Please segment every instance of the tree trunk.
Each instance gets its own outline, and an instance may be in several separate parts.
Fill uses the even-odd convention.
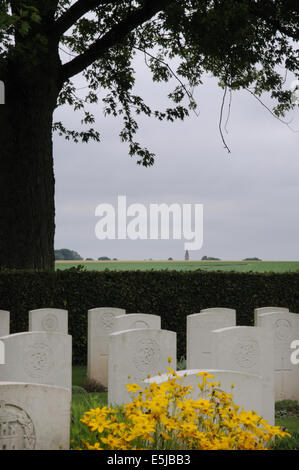
[[[7,60],[4,70],[0,68],[0,77],[5,83],[5,104],[0,106],[0,268],[32,269],[37,270],[54,268],[54,234],[55,226],[53,157],[52,152],[52,117],[59,91],[57,62],[54,66],[48,58],[42,63],[31,62],[30,67],[26,61],[19,58],[15,60]]]

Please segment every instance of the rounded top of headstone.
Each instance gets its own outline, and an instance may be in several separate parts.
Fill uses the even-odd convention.
[[[52,308],[41,308],[39,309],[34,309],[29,311],[29,312],[36,313],[40,312],[43,313],[53,313],[53,314],[61,312],[66,313],[68,313],[68,311],[64,309]]]
[[[135,329],[130,329],[114,332],[109,335],[111,337],[118,337],[126,335],[130,335],[135,336],[133,335],[138,335],[150,336],[151,334],[166,335],[166,334],[176,336],[176,332],[175,332],[168,330],[155,328],[137,329],[139,328]]]
[[[235,331],[240,331],[248,333],[253,333],[256,331],[262,331],[262,329],[261,327],[251,326],[244,326],[240,325],[242,326],[231,326],[217,329],[213,330],[213,333],[217,333]]]
[[[231,312],[236,313],[236,310],[234,309],[223,307],[214,307],[210,308],[202,309],[201,308],[200,313],[209,312]]]
[[[44,336],[45,338],[58,337],[67,337],[71,338],[71,335],[70,335],[55,331],[56,332],[42,331],[27,331],[23,332],[15,333],[1,337],[2,340],[8,339],[12,339],[17,338],[23,336],[25,337],[28,336],[28,338],[32,338],[40,336]]]
[[[235,377],[239,377],[248,376],[253,377],[257,379],[261,377],[256,374],[240,371],[225,369],[189,369],[185,370],[180,370],[175,372],[180,378],[191,376],[195,376],[202,372],[206,372],[207,374],[215,376],[215,378],[220,375],[223,376],[226,374],[234,375]],[[165,373],[155,376],[149,378],[144,380],[145,383],[152,383],[154,382],[158,384],[166,381],[170,374]],[[201,376],[197,377],[200,381]]]
[[[274,307],[268,306],[270,307],[266,307],[256,308],[254,309],[254,313],[258,314],[258,315],[266,313],[283,312],[289,312],[289,309],[284,307]]]
[[[126,314],[126,310],[121,308],[107,307],[96,307],[98,308],[93,308],[88,310],[88,313],[102,313],[107,312],[112,313],[116,316],[118,316]]]

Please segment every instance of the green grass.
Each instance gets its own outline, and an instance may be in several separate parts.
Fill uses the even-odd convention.
[[[107,405],[107,392],[97,393],[79,394],[73,395],[72,399],[71,416],[71,436],[70,434],[71,448],[76,450],[78,447],[82,447],[82,440],[92,443],[94,439],[93,433],[90,432],[86,425],[83,424],[80,420],[85,412],[92,408],[95,408]]]
[[[56,262],[56,269],[62,270],[81,265],[88,271],[93,270],[102,271],[106,269],[116,271],[139,270],[177,270],[192,271],[200,269],[207,271],[214,271],[218,270],[223,271],[250,272],[283,272],[290,271],[292,272],[299,271],[299,261],[212,261],[127,261],[89,262],[81,261],[76,261],[72,262]]]
[[[291,437],[286,437],[282,439],[277,441],[275,445],[275,450],[299,450],[299,417],[287,417],[285,418],[276,418],[275,424],[284,428],[291,434]]]
[[[72,385],[82,387],[83,384],[87,377],[87,366],[83,365],[72,366]],[[186,358],[182,357],[178,360],[177,365],[177,370],[186,369]]]
[[[84,381],[87,377],[87,367],[85,366],[73,366],[72,371],[72,385],[81,386],[81,388]]]
[[[295,432],[299,433],[299,418],[297,417],[287,417],[283,418],[276,418],[275,423],[280,426],[285,428],[292,434]]]
[[[275,449],[284,450],[299,450],[299,405],[296,401],[292,400],[283,400],[276,402],[275,406],[276,418],[276,424],[286,429],[291,435],[291,437],[287,437],[283,439],[276,442]]]

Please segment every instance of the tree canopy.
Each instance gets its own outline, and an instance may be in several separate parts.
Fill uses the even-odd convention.
[[[297,1],[289,0],[128,0],[123,1],[95,0],[8,0],[1,3],[0,18],[1,61],[15,60],[19,54],[26,54],[28,66],[35,61],[39,54],[47,53],[47,48],[54,43],[60,52],[65,52],[70,60],[59,64],[59,79],[62,85],[57,105],[68,103],[76,110],[81,109],[84,113],[81,124],[89,126],[96,121],[86,104],[99,102],[98,90],[108,90],[104,100],[104,113],[123,117],[124,126],[120,133],[121,140],[129,143],[129,153],[138,157],[137,162],[146,166],[154,164],[154,155],[146,148],[142,148],[135,138],[138,127],[137,116],[141,114],[167,120],[183,119],[198,106],[193,99],[194,87],[201,85],[204,72],[210,72],[219,79],[219,85],[226,90],[247,89],[259,98],[263,92],[269,92],[274,100],[273,111],[276,116],[282,116],[295,105],[291,103],[291,91],[284,88],[286,70],[298,75],[298,52],[293,43],[298,40],[299,9]],[[143,52],[146,65],[152,74],[153,80],[159,82],[176,78],[176,86],[168,96],[171,103],[167,109],[153,110],[141,97],[134,94],[135,77],[132,62],[138,50]],[[100,140],[100,131],[92,127],[75,130],[68,130],[61,121],[52,126],[68,139],[87,142],[91,139]],[[78,97],[71,78],[82,72],[87,84],[87,92],[84,100]],[[175,57],[179,64],[174,71],[169,64]]]

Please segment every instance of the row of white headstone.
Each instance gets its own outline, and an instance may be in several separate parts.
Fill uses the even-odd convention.
[[[198,313],[187,316],[187,370],[224,370],[259,376],[261,380],[261,386],[267,391],[265,401],[271,404],[271,416],[274,416],[274,400],[291,399],[299,401],[299,366],[291,362],[291,343],[299,338],[299,314],[291,313],[287,308],[273,307],[265,307],[254,310],[255,327],[236,326],[236,310],[224,308],[205,309]],[[99,308],[88,311],[88,376],[95,379],[108,386],[109,401],[118,403],[126,401],[128,397],[125,391],[125,385],[128,376],[137,381],[149,374],[153,375],[166,369],[168,355],[174,358],[172,365],[175,369],[176,338],[173,333],[163,330],[157,331],[160,327],[160,318],[153,315],[137,314],[125,314],[125,310],[110,308]],[[128,332],[139,328],[148,330],[145,332]],[[141,366],[136,358],[140,358]],[[159,356],[163,362],[157,361]],[[162,348],[163,354],[159,353]]]
[[[67,311],[55,309],[42,309],[29,312],[29,332],[10,334],[10,314],[6,311],[0,311],[0,346],[2,350],[0,365],[0,450],[46,450],[69,449],[70,443],[70,420],[72,369],[72,337],[67,334],[68,328],[67,324],[68,318]]]
[[[299,365],[293,364],[291,360],[292,349],[291,345],[293,341],[299,339],[299,314],[289,312],[288,308],[273,307],[255,308],[254,315],[254,327],[236,327],[236,312],[231,309],[207,309],[198,314],[194,314],[187,317],[187,368],[213,368],[221,362],[223,369],[229,366],[235,370],[242,370],[266,376],[273,373],[275,401],[286,399],[291,399],[299,401]]]
[[[236,311],[231,309],[217,308],[207,309],[187,317],[187,370],[179,372],[183,384],[194,386],[198,380],[197,373],[204,370],[209,372],[222,384],[222,388],[229,393],[231,383],[235,384],[234,399],[237,404],[245,409],[253,409],[274,425],[275,400],[292,399],[299,401],[299,366],[291,362],[291,343],[299,338],[299,315],[291,312],[285,308],[267,307],[255,310],[255,327],[236,326]],[[166,369],[168,356],[174,357],[172,367],[175,368],[176,334],[165,330],[156,330],[147,319],[146,325],[142,325],[140,331],[132,322],[135,318],[129,314],[125,320],[125,312],[113,309],[95,309],[89,312],[89,374],[100,380],[106,379],[106,368],[108,363],[108,398],[110,403],[125,403],[130,399],[125,387],[129,380],[141,385],[144,377],[151,375],[150,381],[160,382],[168,378],[164,375],[155,375]],[[102,367],[97,370],[92,368],[94,344],[103,345],[94,357],[102,357]],[[127,331],[118,331],[120,317]],[[198,388],[194,387],[193,398],[198,394]]]
[[[10,335],[10,312],[0,310],[0,449],[68,449],[70,436],[70,414],[72,371],[72,339],[68,332],[68,311],[59,309],[38,309],[29,312],[29,331]],[[107,379],[108,357],[108,349],[107,334],[111,325],[111,318],[125,311],[118,309],[103,308],[90,310],[88,314],[89,358],[88,370],[90,378],[95,378],[104,384]],[[133,314],[122,319],[123,314],[115,318],[115,327],[120,330],[152,326],[157,329],[158,336],[162,333],[160,318],[153,315]],[[176,349],[171,349],[172,356],[176,354]],[[97,321],[93,323],[95,311]],[[118,381],[111,381],[117,386]]]
[[[274,399],[291,398],[299,400],[299,366],[293,366],[290,361],[290,342],[294,339],[299,339],[299,315],[290,313],[287,309],[269,307],[255,310],[255,327],[236,327],[236,311],[229,309],[208,309],[187,317],[187,371],[179,371],[184,385],[195,385],[198,381],[197,373],[201,370],[207,370],[220,382],[223,390],[230,392],[231,383],[235,384],[234,401],[245,409],[253,409],[274,425]],[[23,431],[20,416],[27,422],[26,429],[30,429],[29,418],[35,430],[30,439],[23,435],[23,448],[55,448],[59,445],[68,449],[69,435],[69,411],[71,380],[71,338],[67,333],[67,310],[41,309],[29,312],[29,332],[9,335],[9,312],[0,312],[0,336],[5,346],[6,364],[0,365],[0,448],[12,448]],[[123,309],[107,308],[97,308],[88,311],[88,376],[108,386],[108,400],[110,404],[120,404],[129,401],[130,397],[125,387],[128,382],[142,383],[147,376],[152,376],[147,381],[160,382],[167,379],[165,375],[156,375],[168,369],[168,358],[172,357],[171,367],[176,369],[176,333],[161,329],[160,317],[146,314],[127,314]],[[43,439],[43,431],[38,431],[41,421],[50,423],[53,434]],[[60,397],[60,424],[56,426],[54,407]],[[193,398],[198,397],[198,387],[194,387]],[[13,428],[8,425],[8,416],[15,423]],[[41,417],[35,426],[33,416]],[[15,400],[8,401],[9,396],[14,396]],[[43,403],[44,412],[40,414]],[[11,433],[12,428],[16,434]]]

